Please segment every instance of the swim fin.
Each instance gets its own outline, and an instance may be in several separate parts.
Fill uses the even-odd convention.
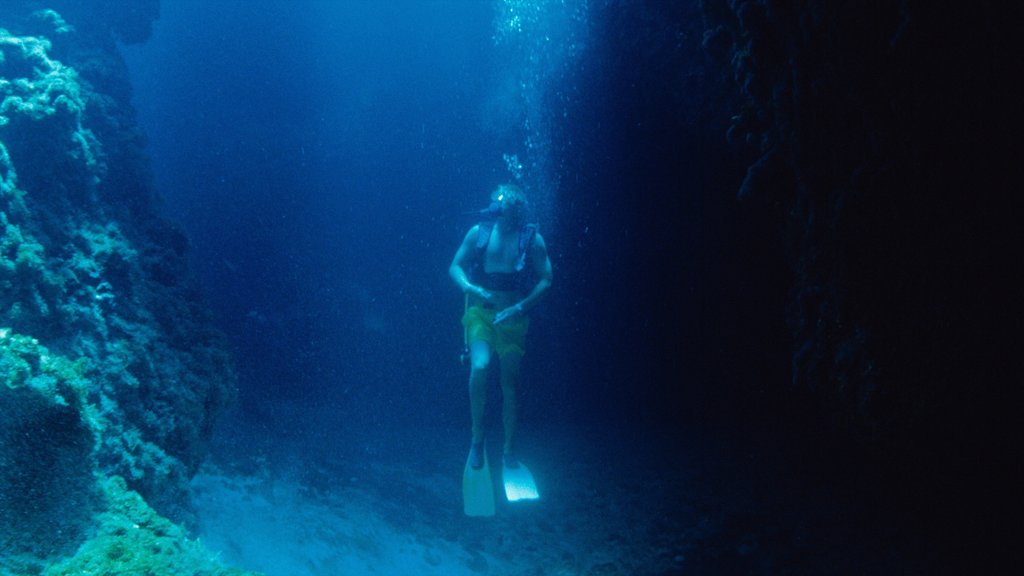
[[[503,478],[505,493],[509,502],[515,502],[521,500],[532,500],[539,499],[539,493],[532,475],[525,465],[520,462],[513,468],[503,465]]]
[[[483,466],[478,469],[473,469],[468,458],[464,470],[463,483],[464,513],[468,516],[493,516],[495,512],[495,503],[493,483],[486,451],[483,456]]]

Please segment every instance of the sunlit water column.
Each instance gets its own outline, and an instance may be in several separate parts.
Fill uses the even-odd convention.
[[[562,182],[562,160],[557,157],[557,147],[551,144],[556,123],[571,121],[568,111],[576,90],[566,81],[567,73],[587,46],[589,0],[495,0],[494,41],[501,65],[495,86],[494,103],[490,108],[492,126],[517,135],[514,139],[502,139],[513,143],[503,154],[502,160],[512,179],[528,192],[533,208],[533,219],[547,228],[555,225],[555,209]]]

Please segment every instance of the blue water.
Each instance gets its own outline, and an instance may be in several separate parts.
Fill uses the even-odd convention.
[[[453,422],[462,411],[459,314],[462,296],[447,277],[447,267],[458,243],[475,219],[463,214],[486,206],[491,188],[516,178],[531,194],[535,217],[552,243],[556,261],[564,257],[564,241],[581,231],[555,228],[562,189],[549,146],[551,116],[544,99],[561,90],[550,77],[572,63],[570,49],[557,44],[582,40],[587,22],[574,19],[573,9],[554,2],[533,20],[558,16],[549,52],[535,52],[529,22],[515,21],[526,30],[506,31],[494,2],[299,2],[217,2],[165,2],[151,41],[127,51],[140,121],[148,136],[156,179],[168,216],[182,224],[192,240],[194,262],[222,324],[233,335],[244,379],[243,403],[248,414],[267,422],[288,421],[298,413],[309,423],[311,399],[333,421],[339,410],[351,417]],[[548,373],[552,382],[544,385],[545,404],[564,392],[557,359],[541,351],[556,344],[545,336],[549,306],[538,311],[538,351],[530,369]]]
[[[240,375],[238,406],[222,420],[213,444],[215,469],[200,476],[195,489],[208,543],[235,564],[279,574],[380,570],[517,574],[648,573],[716,573],[717,568],[770,574],[779,558],[757,534],[774,533],[793,563],[791,541],[821,537],[834,557],[850,553],[843,539],[860,537],[857,527],[827,537],[814,534],[824,520],[793,511],[790,505],[828,508],[827,497],[800,483],[786,484],[784,441],[771,438],[754,450],[748,439],[778,423],[764,416],[769,389],[786,378],[788,353],[782,318],[784,287],[779,243],[747,209],[733,204],[744,162],[723,141],[730,103],[714,103],[699,42],[682,42],[638,2],[488,0],[404,1],[165,1],[149,42],[123,48],[164,214],[187,231],[192,262],[218,324],[227,333]],[[465,367],[460,364],[462,295],[447,276],[451,257],[495,186],[513,181],[527,190],[554,266],[554,287],[533,316],[520,388],[521,456],[535,468],[544,497],[540,506],[502,509],[493,524],[472,524],[461,518],[458,483],[470,437]],[[378,530],[397,530],[363,542],[345,530],[345,513]],[[688,33],[700,33],[699,14],[690,6],[673,15]],[[500,438],[498,389],[491,388],[488,433]],[[332,499],[354,494],[371,503],[352,512]],[[258,544],[276,536],[282,539],[276,556]],[[419,538],[420,545],[384,547],[396,538]],[[229,528],[247,522],[253,537],[245,539]]]

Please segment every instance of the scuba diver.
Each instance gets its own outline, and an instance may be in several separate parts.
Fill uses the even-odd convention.
[[[483,422],[486,402],[488,369],[493,356],[497,356],[500,366],[500,380],[503,400],[502,415],[504,429],[503,466],[507,471],[521,467],[513,449],[516,420],[516,389],[529,323],[528,312],[552,284],[552,268],[544,241],[535,224],[527,224],[527,199],[522,190],[515,185],[501,185],[492,194],[490,207],[480,212],[486,219],[469,230],[457,251],[449,269],[450,277],[466,295],[466,304],[462,322],[470,367],[469,388],[472,434],[467,470],[480,470],[486,463]]]

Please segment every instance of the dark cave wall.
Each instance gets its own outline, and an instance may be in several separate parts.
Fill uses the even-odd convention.
[[[915,514],[953,544],[965,526],[975,543],[997,536],[987,522],[1020,474],[1013,460],[1018,402],[1020,297],[1017,181],[1019,62],[1011,48],[1021,19],[991,2],[951,7],[920,3],[707,1],[699,2],[607,2],[593,6],[594,35],[603,38],[573,78],[583,94],[602,94],[579,105],[579,120],[557,140],[581,190],[600,190],[608,201],[580,212],[586,193],[573,199],[574,218],[596,231],[579,243],[583,263],[591,252],[601,271],[601,299],[587,300],[595,285],[567,290],[577,306],[593,305],[578,329],[596,335],[586,354],[625,360],[589,377],[598,393],[618,400],[614,407],[646,422],[675,424],[702,417],[725,427],[759,429],[805,447],[787,455],[804,468],[840,475],[865,468],[878,495]],[[563,262],[562,276],[571,286],[574,262]]]
[[[775,212],[785,231],[787,259],[794,275],[786,313],[792,337],[792,381],[796,388],[810,393],[833,428],[910,475],[925,500],[958,493],[946,515],[978,518],[989,512],[1018,470],[1011,462],[1014,384],[1022,375],[1013,334],[1019,330],[1019,235],[1020,195],[1013,189],[1018,117],[1020,60],[1010,50],[1020,31],[1019,17],[996,3],[704,1],[706,51],[730,72],[743,98],[728,132],[730,139],[755,154],[739,192],[741,199],[759,198],[780,208]],[[983,496],[972,492],[979,476],[991,478]]]
[[[760,199],[737,203],[736,196],[746,166],[756,155],[726,141],[729,119],[742,101],[729,76],[700,47],[705,27],[699,2],[642,2],[603,2],[591,4],[590,19],[594,41],[566,84],[573,87],[573,107],[554,142],[565,169],[564,181],[574,186],[562,209],[566,230],[582,231],[579,238],[559,239],[569,257],[558,262],[559,288],[552,291],[552,309],[573,311],[571,331],[579,338],[580,358],[575,367],[594,388],[587,391],[595,404],[611,407],[597,416],[605,423],[620,419],[659,427],[697,424],[732,429],[742,427],[764,414],[766,401],[777,405],[779,384],[787,379],[789,346],[783,311],[789,275],[785,269],[779,228]],[[554,94],[552,107],[558,109],[560,94]]]

